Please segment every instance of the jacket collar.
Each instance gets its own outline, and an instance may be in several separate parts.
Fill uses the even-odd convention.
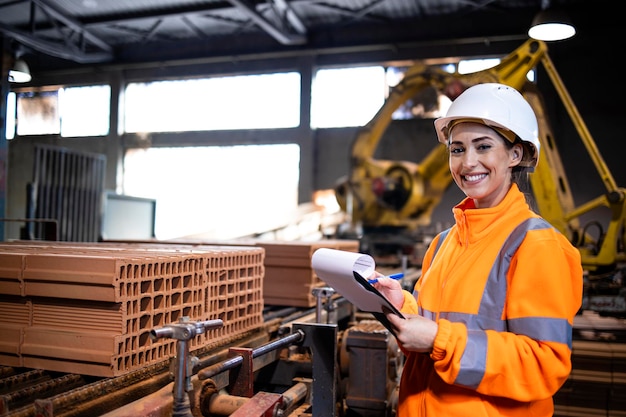
[[[453,208],[453,213],[458,231],[458,235],[461,243],[469,244],[486,236],[491,233],[494,229],[498,229],[508,224],[512,227],[515,227],[519,221],[521,213],[529,210],[524,194],[520,190],[514,182],[505,196],[505,197],[497,206],[488,208],[476,209],[472,199],[466,198]]]

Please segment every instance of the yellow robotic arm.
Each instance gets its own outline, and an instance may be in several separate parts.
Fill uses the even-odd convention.
[[[350,218],[353,229],[374,230],[383,230],[405,236],[430,223],[432,214],[452,180],[449,172],[446,146],[437,144],[420,163],[391,160],[376,160],[374,155],[380,141],[392,118],[392,114],[405,102],[427,88],[433,88],[453,100],[469,86],[480,83],[497,82],[516,88],[528,99],[538,118],[542,150],[535,173],[531,177],[531,184],[540,214],[564,234],[580,249],[584,268],[590,272],[626,261],[624,253],[626,204],[625,190],[617,186],[585,125],[550,60],[545,42],[530,39],[504,58],[493,68],[465,75],[448,73],[442,70],[419,63],[409,68],[401,82],[391,90],[389,97],[371,121],[359,131],[352,148],[350,174],[338,182],[335,190],[338,203]],[[606,193],[580,207],[576,207],[544,110],[541,96],[533,84],[528,81],[527,74],[539,64],[543,65],[565,106],[606,187]],[[611,215],[610,224],[600,237],[593,238],[580,226],[579,217],[600,206],[610,207]]]

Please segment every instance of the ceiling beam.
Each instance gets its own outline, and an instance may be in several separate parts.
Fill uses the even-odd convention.
[[[46,41],[30,34],[4,24],[0,22],[0,31],[4,33],[7,38],[11,38],[17,41],[21,44],[39,52],[43,54],[60,58],[76,62],[81,64],[92,63],[102,63],[110,61],[113,57],[112,53],[106,52],[96,53],[92,52],[88,53],[84,53],[80,51],[68,48],[57,43]]]
[[[39,8],[50,22],[52,27],[56,28],[61,37],[63,42],[53,42],[37,36],[34,31],[28,32],[20,30],[15,27],[0,23],[0,31],[4,33],[6,37],[13,39],[25,46],[44,54],[80,63],[100,63],[112,60],[113,56],[113,48],[106,42],[91,33],[82,25],[73,19],[65,15],[54,7],[43,0],[31,0],[30,17],[30,27],[34,28],[35,14]],[[72,34],[78,34],[78,41],[74,41],[59,27],[58,23],[69,29]],[[100,51],[98,52],[89,52],[84,49],[85,41]]]
[[[73,19],[65,15],[50,4],[43,0],[30,0],[37,5],[50,17],[57,20],[69,28],[80,33],[85,39],[104,51],[111,52],[113,49],[108,43],[102,40],[85,29],[84,26]]]
[[[237,7],[240,11],[246,15],[262,29],[280,43],[286,45],[302,45],[307,43],[307,37],[300,34],[295,34],[287,32],[275,26],[253,8],[244,0],[227,0],[232,4]]]

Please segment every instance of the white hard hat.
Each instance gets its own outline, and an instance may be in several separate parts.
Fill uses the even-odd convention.
[[[540,145],[538,135],[538,125],[536,116],[531,106],[517,90],[509,86],[496,83],[484,83],[472,86],[466,90],[453,101],[445,117],[437,118],[434,123],[439,142],[447,144],[451,127],[462,121],[471,121],[484,124],[493,128],[502,134],[502,129],[512,132],[523,142],[525,155],[521,165],[535,167],[538,160]],[[515,139],[514,135],[502,135],[513,143]]]

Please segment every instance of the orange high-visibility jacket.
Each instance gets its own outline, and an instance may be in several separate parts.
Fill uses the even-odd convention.
[[[569,376],[571,369],[572,325],[582,301],[583,277],[580,254],[565,237],[529,208],[522,193],[514,183],[502,203],[493,208],[475,209],[471,199],[466,199],[452,209],[456,224],[433,240],[425,255],[421,277],[416,283],[413,294],[406,293],[402,313],[422,315],[436,321],[439,327],[431,354],[404,351],[406,359],[401,378],[398,417],[421,416],[437,417],[452,416],[552,416],[554,407],[552,398]]]

